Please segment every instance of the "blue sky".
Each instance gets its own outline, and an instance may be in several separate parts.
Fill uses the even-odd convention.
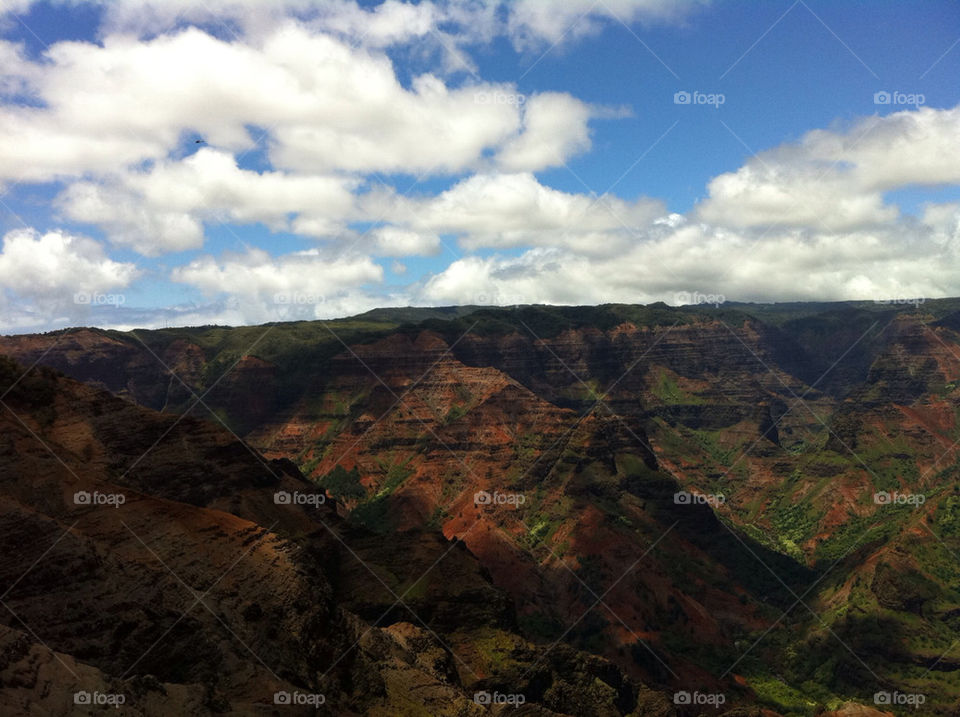
[[[872,299],[960,294],[955,263],[960,249],[959,156],[960,5],[950,2],[673,2],[646,0],[401,3],[285,0],[266,12],[262,3],[129,0],[114,3],[14,1],[0,19],[0,142],[1,332],[33,331],[80,323],[113,326],[232,323],[347,315],[382,305],[647,302],[685,303],[707,293],[737,300]]]

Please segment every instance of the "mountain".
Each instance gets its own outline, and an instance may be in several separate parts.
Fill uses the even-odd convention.
[[[666,697],[635,683],[608,661],[562,646],[546,657],[518,633],[511,603],[463,544],[423,530],[394,535],[388,546],[375,534],[343,522],[333,504],[287,460],[269,460],[215,424],[187,416],[155,413],[44,368],[24,374],[24,367],[4,358],[0,370],[4,409],[0,446],[3,559],[0,566],[5,613],[0,633],[0,701],[4,714],[95,714],[98,698],[122,708],[121,714],[273,714],[276,694],[291,696],[283,714],[364,714],[485,714],[474,693],[496,694],[521,676],[529,714],[624,714],[630,712],[672,714]],[[446,642],[454,641],[471,662],[463,664]],[[89,707],[74,704],[76,694],[92,701]]]
[[[36,567],[3,598],[36,635],[8,614],[6,624],[23,645],[69,659],[103,679],[155,679],[191,709],[243,709],[281,689],[322,689],[343,714],[471,714],[474,688],[528,699],[522,709],[571,714],[910,714],[954,714],[960,705],[960,485],[957,467],[960,352],[960,299],[908,304],[728,304],[718,307],[644,306],[386,309],[338,321],[125,332],[84,329],[0,338],[0,352],[33,369],[10,392],[3,497],[15,507],[7,581],[57,538],[61,572]],[[197,606],[190,629],[169,642],[181,651],[122,673],[128,650],[167,628],[191,594],[174,576],[186,573],[193,592],[214,583],[236,546],[253,547],[213,611]],[[116,508],[86,511],[50,500],[82,480],[143,496]],[[359,685],[347,666],[325,667],[364,629],[379,637],[354,649],[378,686]],[[86,539],[120,568],[113,570],[65,564]],[[272,502],[277,490],[324,497],[315,512]],[[120,637],[98,632],[83,612],[123,617]],[[64,590],[64,571],[90,604],[45,598]],[[37,672],[30,687],[2,690],[5,699],[38,699]],[[141,532],[165,557],[136,550]],[[270,688],[248,696],[251,675]],[[22,526],[47,520],[47,533]],[[21,375],[11,362],[7,382]]]

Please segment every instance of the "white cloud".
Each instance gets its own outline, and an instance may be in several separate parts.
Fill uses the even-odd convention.
[[[899,216],[898,208],[884,203],[883,192],[910,185],[960,184],[960,147],[955,139],[960,135],[960,107],[944,110],[925,108],[863,119],[845,131],[817,130],[809,132],[798,144],[783,146],[761,153],[735,172],[719,175],[708,184],[709,198],[698,206],[698,215],[708,222],[735,227],[788,226],[844,231],[891,222]]]
[[[202,246],[204,222],[264,223],[271,228],[319,238],[343,237],[346,242],[353,233],[344,229],[350,221],[387,221],[390,225],[373,230],[361,245],[382,256],[437,253],[440,246],[439,234],[459,234],[467,248],[521,246],[525,244],[579,246],[589,253],[597,243],[607,252],[611,241],[624,241],[623,235],[644,226],[666,211],[660,202],[649,199],[628,202],[612,196],[595,197],[562,192],[543,185],[530,173],[473,175],[433,198],[410,199],[379,189],[357,197],[353,193],[359,182],[340,176],[302,175],[278,172],[256,172],[240,169],[231,155],[208,147],[180,161],[163,160],[146,171],[131,171],[99,181],[74,182],[60,196],[57,203],[64,215],[72,220],[101,226],[114,243],[133,248],[146,256]]]
[[[34,74],[33,67],[25,57],[22,45],[0,39],[0,97],[30,94],[31,88],[31,81]]]
[[[453,89],[431,73],[415,77],[409,90],[399,82],[390,59],[383,52],[354,47],[290,21],[257,40],[227,42],[194,27],[141,42],[132,36],[108,35],[102,43],[60,42],[50,47],[43,62],[17,61],[16,70],[4,73],[6,84],[27,82],[42,106],[0,105],[0,155],[7,159],[0,168],[0,176],[37,182],[65,176],[108,172],[147,160],[163,160],[179,143],[184,132],[199,132],[211,144],[237,153],[254,147],[250,126],[267,129],[270,158],[275,168],[307,172],[455,172],[474,167],[488,154],[511,144],[503,159],[533,170],[554,165],[586,147],[589,110],[574,98],[556,92],[533,101],[525,122],[520,105],[478,100],[494,93],[515,93],[513,86],[477,82]],[[4,45],[0,55],[14,57],[14,50]],[[562,126],[559,113],[567,111],[569,126]]]
[[[16,15],[26,12],[35,1],[36,0],[4,0],[3,4],[0,8],[0,14],[5,13],[10,13]]]
[[[391,226],[377,227],[369,233],[373,243],[374,253],[381,256],[398,257],[416,255],[430,255],[438,253],[441,247],[440,237],[430,232],[422,233]]]
[[[96,225],[103,229],[114,244],[130,247],[142,254],[152,256],[171,251],[181,251],[202,246],[204,238],[203,224],[200,219],[188,213],[161,209],[147,205],[142,198],[120,186],[103,186],[90,182],[81,182],[70,186],[57,200],[66,216],[76,221]]]
[[[500,146],[520,131],[520,113],[517,107],[504,104],[489,104],[476,101],[478,93],[493,92],[495,87],[487,85],[450,89],[437,77],[425,74],[414,79],[411,91],[403,90],[389,65],[364,64],[344,55],[337,58],[337,68],[317,77],[312,91],[318,106],[308,119],[287,122],[275,127],[271,158],[276,166],[301,171],[328,171],[336,169],[365,172],[446,173],[466,169],[480,162],[484,152]]]
[[[103,34],[129,34],[147,37],[171,31],[186,23],[247,37],[258,37],[270,32],[290,18],[295,17],[318,29],[354,38],[364,38],[364,45],[384,47],[421,38],[436,28],[437,24],[455,15],[429,2],[411,3],[387,0],[372,7],[363,7],[350,0],[207,0],[199,3],[195,0],[60,0],[60,4],[102,6],[104,13]],[[36,0],[17,0],[21,11]],[[0,7],[1,15],[7,7]]]
[[[0,330],[26,330],[81,322],[89,313],[91,306],[116,306],[125,302],[125,297],[117,292],[130,285],[141,273],[133,263],[112,261],[98,242],[86,237],[71,235],[61,231],[51,231],[42,235],[33,228],[9,231],[3,238],[0,254],[0,316]]]
[[[59,231],[52,231],[42,235],[33,228],[9,231],[3,238],[3,248],[0,254],[0,285],[23,296],[39,299],[55,299],[73,301],[73,292],[96,292],[129,285],[140,273],[132,263],[113,261],[106,256],[102,246],[90,238],[72,235]]]
[[[518,247],[534,245],[577,248],[587,254],[614,251],[633,241],[632,236],[667,211],[660,201],[645,198],[630,202],[611,196],[592,197],[588,195],[566,193],[543,185],[530,173],[513,174],[478,174],[465,179],[433,198],[411,200],[400,197],[382,200],[387,208],[381,210],[396,223],[418,230],[458,235],[463,246],[469,249]]]
[[[170,273],[173,280],[196,287],[213,299],[230,298],[216,313],[224,323],[245,324],[282,320],[306,320],[350,315],[374,308],[389,299],[371,292],[364,285],[381,283],[384,270],[365,255],[346,256],[327,251],[312,250],[273,257],[260,249],[250,249],[243,253],[228,253],[217,259],[208,255],[197,259],[185,266],[176,268]],[[198,310],[199,314],[208,315],[208,307]]]
[[[168,31],[185,22],[229,29],[235,32],[253,36],[270,31],[291,15],[324,30],[336,32],[368,45],[381,47],[421,41],[444,28],[453,28],[448,40],[457,44],[470,45],[486,42],[497,36],[509,37],[518,49],[531,49],[575,40],[596,32],[603,23],[681,23],[699,7],[708,4],[709,0],[553,0],[424,0],[415,3],[392,0],[364,6],[350,0],[207,0],[60,0],[58,4],[97,5],[103,7],[105,31],[149,36]],[[0,15],[25,12],[37,0],[5,0]]]
[[[35,0],[4,0],[0,5],[0,31],[4,31],[12,28],[19,24],[18,17],[27,12]]]
[[[362,40],[368,46],[385,47],[408,42],[414,39],[420,41],[437,30],[438,24],[448,16],[440,8],[429,2],[414,4],[392,0],[387,0],[372,7],[363,8],[352,2],[328,2],[320,10],[320,16],[311,24],[319,28]]]
[[[857,185],[866,189],[883,191],[912,184],[924,186],[960,183],[960,148],[955,140],[960,132],[960,106],[949,109],[937,109],[930,107],[901,111],[882,117],[869,117],[857,122],[846,132],[816,130],[807,134],[801,145],[802,151],[815,162],[839,162],[842,168],[849,166],[849,173]]]
[[[674,229],[661,224],[662,233],[643,236],[626,250],[591,256],[570,250],[535,248],[517,257],[464,257],[428,279],[416,290],[416,300],[426,303],[477,303],[477,296],[493,297],[492,303],[508,304],[523,303],[589,304],[612,302],[641,303],[660,301],[679,304],[681,292],[725,295],[736,300],[870,300],[894,297],[938,297],[960,294],[960,274],[955,270],[960,247],[943,250],[916,233],[905,238],[902,227],[892,226],[880,232],[816,233],[782,230],[763,236],[686,223]]]
[[[588,150],[590,146],[588,126],[592,113],[590,106],[566,94],[550,92],[533,95],[524,103],[523,130],[518,136],[506,143],[497,157],[498,164],[506,171],[535,171],[542,168],[561,165],[570,157]]]
[[[831,173],[825,168],[803,164],[796,166],[780,164],[773,166],[757,160],[752,160],[736,171],[715,177],[708,185],[709,198],[698,207],[699,216],[709,222],[733,227],[778,226],[818,226],[833,230],[845,230],[895,220],[899,213],[897,207],[885,205],[881,193],[861,190],[851,182],[849,177]]]
[[[928,203],[923,207],[922,224],[931,230],[931,239],[939,245],[960,247],[960,202],[952,202],[950,203]]]
[[[258,298],[272,302],[277,294],[295,294],[314,297],[314,303],[321,303],[343,291],[365,284],[381,282],[384,270],[367,256],[347,256],[313,250],[273,257],[263,250],[250,248],[245,253],[224,255],[219,261],[208,255],[198,258],[184,266],[175,268],[170,275],[173,280],[195,286],[209,295],[227,294],[240,297]]]
[[[509,5],[508,31],[515,45],[521,49],[539,49],[545,45],[559,44],[572,41],[597,32],[603,23],[622,23],[628,26],[638,22],[676,23],[682,21],[698,7],[708,4],[708,0],[606,0],[599,2],[592,0],[564,0],[560,2],[545,2],[541,0],[513,0]]]
[[[275,231],[291,229],[290,214],[306,213],[297,228],[307,234],[325,235],[342,227],[342,220],[352,212],[353,192],[359,181],[340,177],[291,175],[278,172],[256,172],[239,168],[234,157],[228,153],[210,148],[203,148],[181,161],[165,160],[142,172],[133,171],[98,182],[78,182],[68,187],[57,201],[64,214],[73,220],[100,225],[114,243],[129,246],[146,255],[199,247],[203,242],[203,222],[263,223]]]

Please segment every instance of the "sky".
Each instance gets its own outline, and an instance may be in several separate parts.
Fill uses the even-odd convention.
[[[960,3],[942,1],[828,0],[442,0],[366,2],[351,0],[0,0],[0,333],[24,333],[80,324],[121,328],[265,322],[348,316],[381,306],[651,303],[685,304],[723,301],[892,300],[960,296]]]

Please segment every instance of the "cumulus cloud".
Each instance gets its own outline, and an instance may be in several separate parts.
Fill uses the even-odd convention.
[[[31,82],[35,74],[35,67],[25,58],[23,45],[3,40],[0,40],[0,98],[10,99],[19,96],[28,96],[31,92]]]
[[[317,105],[310,117],[281,124],[274,129],[271,158],[276,166],[301,171],[327,171],[334,170],[421,173],[446,173],[466,169],[479,162],[486,151],[500,146],[521,130],[520,109],[509,105],[477,102],[478,94],[496,91],[493,86],[479,86],[450,89],[436,76],[422,75],[414,80],[410,92],[401,87],[388,64],[364,66],[343,55],[337,69],[324,76],[318,76],[311,92]]]
[[[927,186],[960,183],[960,149],[955,140],[960,132],[960,106],[949,109],[927,107],[897,112],[883,117],[873,116],[858,121],[846,132],[816,130],[808,133],[801,144],[802,151],[815,161],[840,163],[859,186],[869,190],[887,190],[913,184]]]
[[[65,216],[76,221],[100,225],[114,243],[131,247],[146,255],[199,247],[203,241],[203,222],[262,223],[277,231],[291,229],[290,214],[304,214],[296,228],[303,233],[325,235],[342,227],[342,220],[352,212],[354,190],[359,180],[341,177],[292,175],[279,172],[257,172],[239,168],[232,154],[211,148],[204,148],[182,160],[163,160],[146,171],[133,171],[111,177],[101,182],[84,181],[71,184],[57,200]]]
[[[758,154],[737,171],[716,176],[708,185],[709,196],[698,208],[699,216],[709,222],[733,227],[778,226],[804,226],[843,231],[891,222],[899,216],[899,208],[884,203],[884,191],[911,185],[960,184],[960,147],[954,139],[960,134],[960,107],[944,110],[923,107],[918,110],[898,112],[882,117],[864,118],[845,131],[812,130],[796,144],[783,146]]]
[[[534,245],[576,248],[586,253],[617,251],[633,240],[633,233],[647,226],[667,211],[661,201],[645,198],[632,202],[609,196],[593,197],[588,195],[567,193],[543,185],[530,173],[511,174],[478,174],[468,177],[435,197],[415,200],[394,196],[383,211],[395,222],[417,230],[458,235],[462,246],[469,249],[518,247]]]
[[[202,246],[204,238],[203,224],[197,217],[185,212],[166,210],[145,204],[142,198],[125,188],[114,184],[102,185],[90,182],[81,182],[70,186],[57,200],[67,217],[79,222],[98,225],[115,244],[132,248],[147,256],[157,255],[165,252],[186,250]]]
[[[342,254],[320,249],[292,253],[275,257],[262,250],[252,248],[242,253],[226,253],[218,258],[206,255],[172,271],[170,278],[201,290],[210,300],[206,305],[183,308],[176,319],[180,323],[256,324],[271,321],[308,320],[339,317],[356,314],[384,305],[408,305],[406,297],[393,297],[375,289],[383,280],[383,268],[366,256]]]
[[[683,21],[699,7],[708,4],[708,0],[606,0],[599,2],[592,0],[565,0],[561,3],[548,3],[541,0],[515,0],[509,4],[509,13],[507,23],[508,33],[518,49],[538,49],[543,46],[569,42],[597,32],[603,23],[615,22],[630,25],[637,22],[675,23]]]
[[[0,175],[23,181],[42,181],[89,172],[102,173],[149,160],[163,160],[180,142],[184,132],[199,132],[212,145],[237,153],[254,148],[250,127],[265,127],[273,167],[302,172],[458,172],[479,164],[486,153],[503,150],[503,162],[533,170],[559,164],[587,145],[588,107],[568,95],[553,93],[534,99],[526,115],[519,104],[483,101],[484,97],[517,92],[513,86],[476,82],[452,88],[432,73],[415,76],[409,88],[402,86],[386,53],[354,46],[291,21],[255,40],[223,40],[194,27],[142,41],[128,35],[108,35],[101,44],[61,41],[50,48],[41,62],[16,61],[14,69],[4,71],[4,85],[27,83],[38,103],[0,105],[0,155],[9,159],[0,166]],[[0,55],[14,57],[16,51],[5,45]]]
[[[738,300],[866,300],[896,297],[936,297],[960,294],[960,276],[955,270],[960,247],[944,250],[916,231],[906,241],[901,227],[891,227],[881,232],[819,233],[782,230],[763,236],[687,223],[672,227],[664,222],[627,250],[592,256],[558,248],[536,248],[517,256],[464,257],[422,283],[415,295],[424,303],[478,303],[477,296],[492,297],[489,302],[503,304],[528,303],[589,304],[612,302],[643,303],[662,300],[672,304],[685,303],[693,293],[721,295]]]
[[[363,7],[353,2],[340,1],[327,3],[319,7],[318,17],[311,22],[312,26],[353,38],[361,38],[367,46],[386,47],[408,42],[415,39],[419,41],[437,31],[440,23],[452,17],[447,11],[430,2],[414,4],[390,0],[371,7]]]
[[[42,300],[73,301],[74,292],[93,293],[129,285],[140,273],[133,263],[113,261],[107,257],[101,244],[87,237],[75,236],[59,231],[52,231],[42,235],[33,228],[9,231],[3,238],[3,247],[0,253],[0,285],[22,296]]]
[[[715,177],[708,185],[709,198],[699,206],[699,214],[705,221],[735,227],[776,226],[821,226],[826,229],[843,230],[895,220],[899,213],[898,207],[885,205],[881,192],[866,191],[852,184],[849,177],[832,174],[830,168],[806,163],[769,165],[757,159],[735,171]]]
[[[365,256],[349,256],[316,250],[311,250],[275,257],[260,249],[252,248],[243,253],[229,253],[218,259],[208,255],[195,259],[187,265],[175,268],[170,275],[173,280],[194,286],[211,296],[225,294],[279,304],[322,304],[347,290],[366,284],[381,282],[384,269]]]
[[[370,232],[374,252],[379,256],[399,257],[415,255],[432,255],[438,253],[441,247],[441,240],[437,234],[430,232],[418,232],[391,226],[377,227]]]
[[[589,106],[567,94],[550,92],[534,95],[524,103],[523,126],[522,132],[504,145],[497,158],[498,165],[507,171],[535,171],[542,168],[563,164],[566,159],[589,149],[590,143],[588,125],[592,112]]]
[[[3,238],[0,254],[0,300],[3,318],[0,328],[28,330],[55,324],[76,323],[89,314],[91,307],[116,306],[125,302],[125,297],[115,292],[129,286],[141,273],[133,263],[114,261],[107,256],[101,244],[89,238],[54,230],[43,234],[31,228],[9,231]]]
[[[960,202],[951,202],[949,203],[929,203],[923,206],[922,223],[931,232],[931,237],[934,242],[939,245],[960,246]]]
[[[710,0],[565,0],[559,3],[535,0],[425,0],[415,3],[392,0],[362,6],[354,0],[208,0],[201,3],[190,0],[53,0],[62,4],[100,6],[104,9],[104,31],[149,36],[168,31],[183,23],[226,27],[234,32],[252,35],[268,32],[289,17],[296,17],[326,31],[338,33],[373,46],[387,46],[419,41],[448,27],[453,31],[445,35],[450,42],[467,45],[488,42],[492,37],[505,36],[519,49],[530,49],[577,39],[595,33],[603,23],[620,22],[628,25],[640,22],[679,23]],[[7,0],[0,8],[0,19],[5,13],[20,14],[27,11],[38,0]]]
[[[440,251],[440,234],[456,234],[465,248],[502,248],[529,245],[579,246],[583,251],[609,250],[612,243],[628,241],[631,233],[666,212],[661,201],[644,198],[631,202],[611,196],[596,197],[562,192],[541,184],[531,172],[473,174],[435,197],[411,199],[387,189],[356,196],[358,180],[335,176],[305,175],[239,169],[231,154],[206,148],[182,160],[159,161],[148,170],[128,172],[101,180],[74,182],[59,197],[57,203],[66,218],[102,227],[114,243],[132,248],[147,256],[202,246],[204,222],[265,223],[269,228],[320,238],[342,237],[347,243],[355,233],[344,228],[352,221],[385,221],[388,225],[372,230],[360,244],[379,256],[428,255]]]

